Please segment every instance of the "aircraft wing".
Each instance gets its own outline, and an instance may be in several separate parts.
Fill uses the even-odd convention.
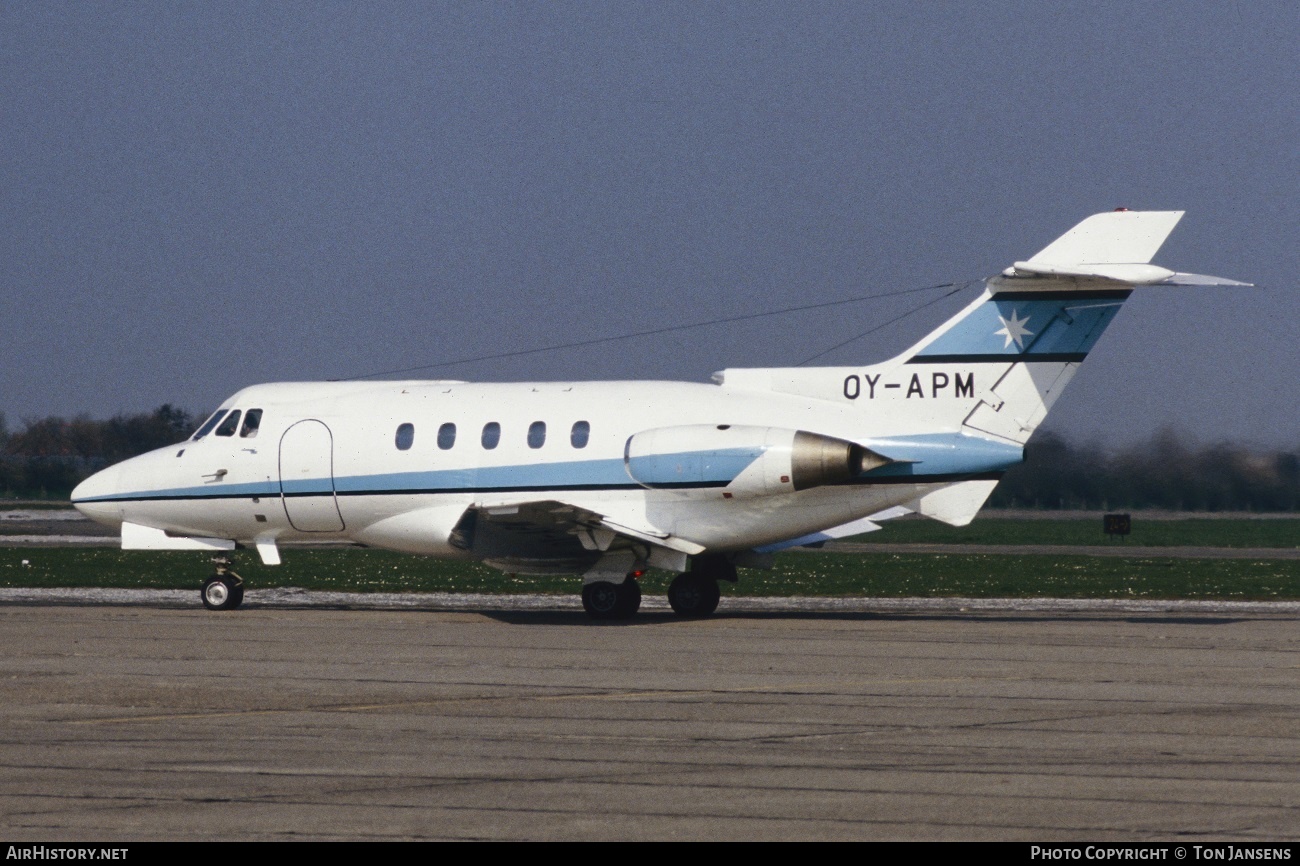
[[[881,529],[880,522],[912,513],[913,509],[899,506],[884,510],[857,520],[796,538],[757,548],[755,552],[760,554],[773,553],[797,547],[819,547],[827,541],[866,533]]]
[[[541,500],[498,506],[472,506],[465,511],[452,534],[451,545],[489,560],[555,565],[592,563],[607,551],[633,546],[662,548],[682,556],[701,553],[705,547],[647,526],[629,525],[625,518],[619,521],[586,507],[557,500]]]

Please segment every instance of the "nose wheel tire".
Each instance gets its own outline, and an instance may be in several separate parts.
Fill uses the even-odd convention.
[[[212,575],[203,582],[201,593],[202,603],[206,609],[215,611],[230,610],[238,608],[242,602],[244,594],[243,583],[229,575]]]
[[[628,619],[635,615],[639,608],[642,596],[641,588],[635,579],[629,577],[620,584],[604,581],[595,582],[585,585],[582,592],[583,607],[593,619]]]
[[[668,593],[668,600],[673,610],[680,616],[694,618],[706,617],[714,613],[720,601],[720,589],[716,580],[708,577],[703,577],[695,573],[688,572],[679,575],[671,584]]]

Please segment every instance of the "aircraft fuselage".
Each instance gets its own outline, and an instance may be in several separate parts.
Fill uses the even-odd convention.
[[[100,522],[142,524],[180,536],[220,537],[251,544],[258,538],[284,542],[335,539],[424,554],[465,557],[473,554],[452,544],[452,531],[467,508],[502,509],[524,501],[561,501],[605,516],[614,523],[682,539],[711,551],[745,550],[844,523],[913,499],[929,485],[991,470],[982,456],[967,467],[951,463],[929,474],[880,478],[873,484],[838,484],[801,490],[775,488],[760,496],[726,489],[765,446],[752,438],[692,448],[689,444],[663,455],[664,460],[705,462],[675,483],[669,464],[667,480],[636,475],[629,463],[628,441],[651,430],[726,428],[799,430],[856,443],[884,436],[891,413],[864,410],[864,402],[843,396],[833,402],[790,395],[736,391],[720,385],[666,382],[480,383],[410,381],[369,383],[281,383],[249,387],[227,400],[221,411],[242,413],[241,421],[193,440],[146,454],[106,470],[77,490],[77,506]],[[242,418],[260,410],[257,429],[245,430]],[[826,369],[824,379],[842,389],[843,375]],[[1019,455],[1001,455],[1002,469]]]

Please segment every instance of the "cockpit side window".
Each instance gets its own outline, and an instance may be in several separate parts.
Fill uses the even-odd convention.
[[[260,426],[263,410],[259,409],[247,410],[240,434],[240,438],[253,438],[257,436]]]
[[[227,410],[221,409],[214,413],[194,434],[191,438],[193,441],[197,441],[210,433],[226,414]]]
[[[233,436],[238,428],[241,410],[234,410],[229,414],[217,428],[215,432],[216,436],[228,437]]]

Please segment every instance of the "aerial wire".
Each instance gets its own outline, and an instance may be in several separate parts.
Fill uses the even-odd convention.
[[[409,373],[482,361],[505,359],[561,350],[591,346],[712,326],[733,323],[912,294],[946,288],[951,290],[882,324],[877,326],[796,365],[801,366],[948,297],[960,291],[975,281],[944,283],[889,292],[709,320],[701,322],[670,326],[605,337],[528,349],[459,358],[428,364],[373,372],[328,380],[333,381],[348,381]]]
[[[951,290],[923,304],[912,308],[893,318],[797,363],[793,366],[801,367],[807,364],[901,320],[960,292],[971,285],[982,281],[979,280],[969,280],[959,283],[952,283],[935,286],[929,288],[944,288],[951,287]]]

